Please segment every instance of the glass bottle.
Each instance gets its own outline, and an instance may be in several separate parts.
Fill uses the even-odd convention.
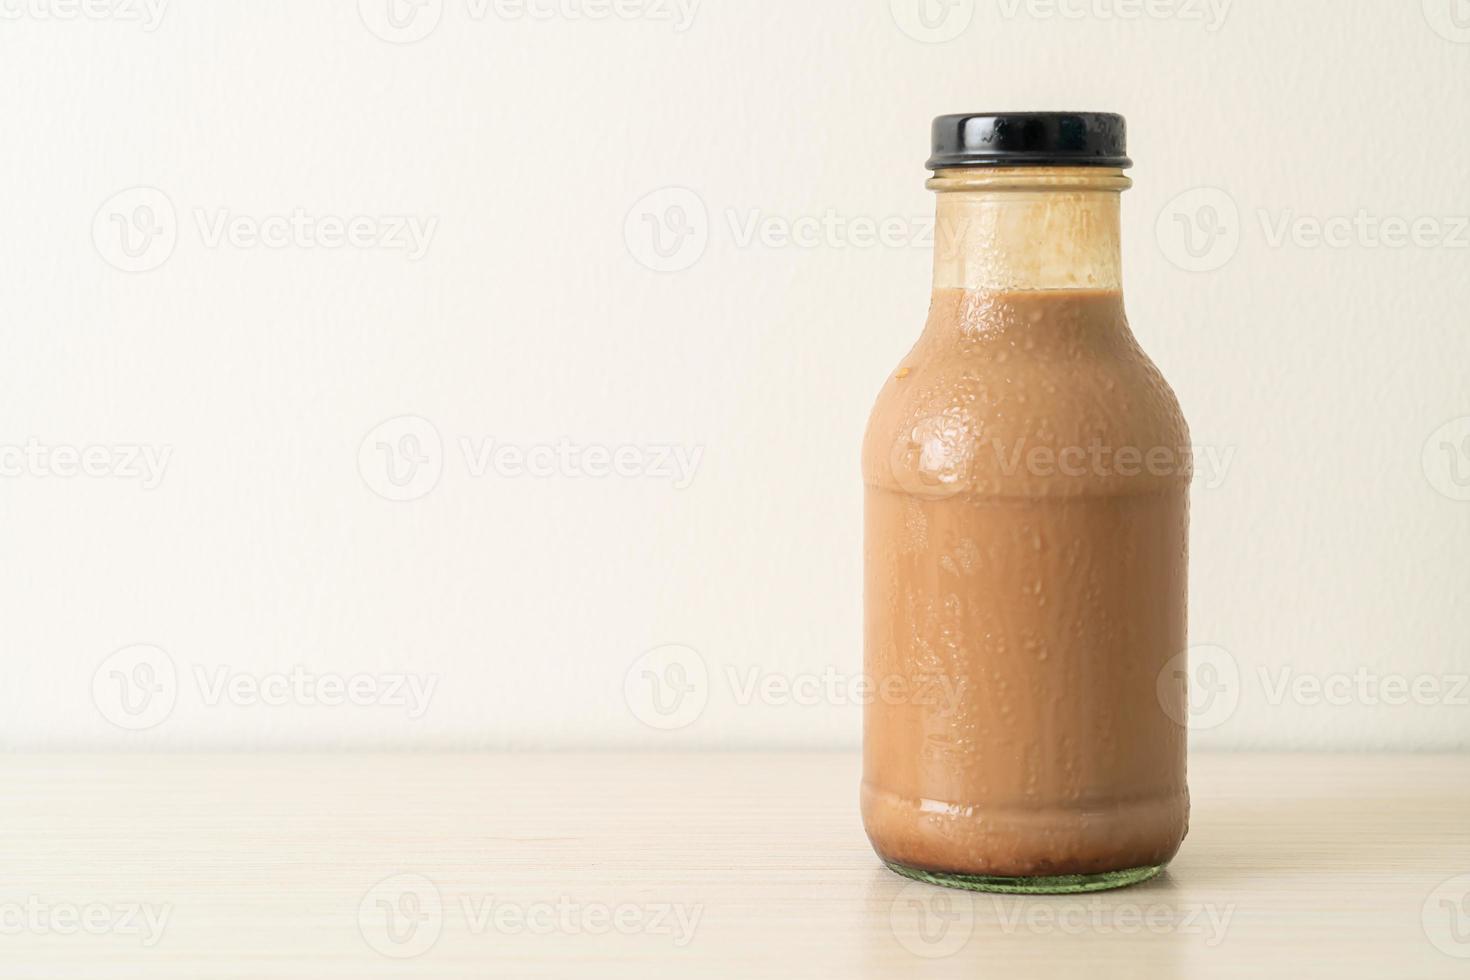
[[[1099,112],[949,115],[935,120],[931,189],[938,193],[934,279],[928,324],[878,396],[865,436],[865,660],[874,695],[865,709],[862,812],[869,839],[888,867],[907,876],[956,887],[1011,892],[1092,891],[1134,883],[1155,875],[1177,852],[1187,828],[1185,690],[1170,668],[1186,647],[1189,435],[1174,394],[1129,330],[1120,290],[1120,192],[1129,187],[1123,118]]]

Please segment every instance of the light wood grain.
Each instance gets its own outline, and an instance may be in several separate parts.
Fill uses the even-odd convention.
[[[185,977],[892,976],[1281,976],[1462,977],[1470,975],[1470,903],[1454,905],[1469,889],[1470,853],[1470,757],[1200,755],[1191,760],[1194,827],[1167,875],[1143,886],[1099,895],[1056,898],[992,898],[910,884],[881,868],[865,841],[856,811],[858,759],[848,754],[562,755],[401,755],[6,756],[0,820],[0,972],[13,976]],[[146,928],[67,934],[68,906],[100,917],[143,904],[168,917],[154,944]],[[396,943],[379,898],[396,908],[405,886],[427,889],[415,933],[402,918]]]

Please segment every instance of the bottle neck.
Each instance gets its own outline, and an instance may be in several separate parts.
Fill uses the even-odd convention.
[[[926,186],[937,192],[934,287],[989,292],[1033,290],[1117,290],[1121,288],[1120,193],[1132,183],[1119,169],[1086,167],[1038,168],[972,168],[939,170]]]

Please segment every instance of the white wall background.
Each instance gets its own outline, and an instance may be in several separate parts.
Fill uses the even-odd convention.
[[[750,679],[850,678],[861,670],[859,438],[873,394],[922,325],[930,254],[924,244],[799,248],[741,240],[750,220],[923,218],[933,204],[922,186],[930,116],[979,108],[1098,108],[1128,115],[1137,186],[1125,198],[1127,290],[1135,331],[1179,391],[1199,445],[1233,455],[1223,482],[1194,490],[1192,637],[1232,690],[1203,716],[1197,745],[1434,748],[1470,746],[1470,633],[1470,181],[1470,6],[1463,1],[1215,0],[1113,0],[932,2],[933,32],[916,27],[914,1],[704,0],[685,25],[661,17],[676,4],[619,0],[633,20],[527,16],[470,0],[431,0],[397,33],[384,18],[388,2],[167,3],[155,24],[143,0],[90,0],[84,16],[66,0],[1,0],[0,463],[0,613],[5,621],[0,736],[7,747],[508,746],[855,746],[860,714],[843,696],[741,698]],[[255,223],[299,209],[311,218],[435,221],[426,250],[214,239],[221,217]],[[636,478],[474,476],[461,443],[638,447]],[[659,731],[624,698],[630,664],[671,643],[704,687]],[[374,685],[343,707],[287,691],[282,705],[251,703],[250,686],[297,667],[312,675]],[[396,504],[376,442],[419,433],[427,467]],[[677,223],[679,203],[698,234],[657,274],[648,220]],[[655,472],[660,445],[703,454],[686,489]],[[1362,214],[1341,248],[1312,243],[1308,221]],[[171,455],[156,487],[128,474],[128,446]],[[1376,221],[1421,219],[1419,244],[1376,248]],[[393,701],[398,673],[437,684],[422,714]],[[1274,688],[1301,676],[1328,683],[1340,705]],[[68,451],[96,446],[92,475],[68,475]],[[668,667],[666,649],[638,665]]]

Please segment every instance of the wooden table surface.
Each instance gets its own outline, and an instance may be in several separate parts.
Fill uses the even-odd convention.
[[[0,825],[0,976],[174,977],[907,976],[1005,977],[1344,976],[1424,978],[1470,976],[1470,756],[1197,755],[1191,760],[1194,824],[1180,856],[1162,878],[1131,889],[1084,896],[1026,898],[974,895],[909,882],[882,869],[864,839],[857,812],[858,759],[852,754],[459,754],[5,756]]]

